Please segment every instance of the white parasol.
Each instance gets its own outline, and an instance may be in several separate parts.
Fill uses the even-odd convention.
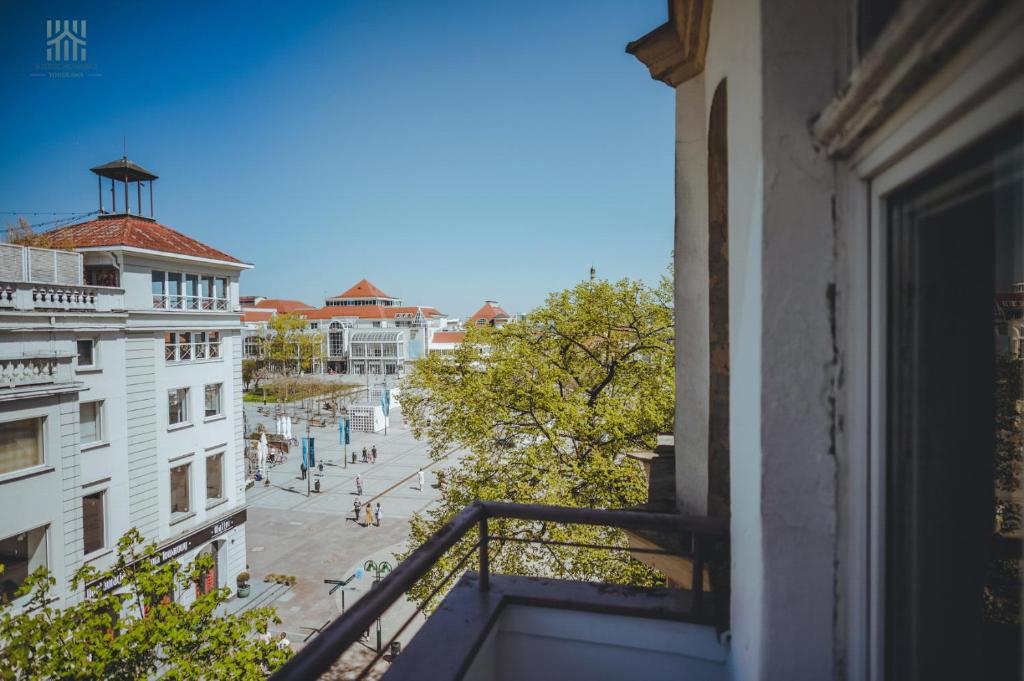
[[[266,465],[268,454],[268,446],[266,434],[264,431],[260,436],[257,446],[257,460],[258,466],[263,476],[266,477]]]

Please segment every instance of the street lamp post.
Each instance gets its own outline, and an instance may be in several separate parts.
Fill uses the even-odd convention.
[[[376,586],[383,578],[383,577],[392,570],[392,566],[386,561],[378,561],[368,560],[364,565],[366,572],[375,572],[375,577],[372,586]],[[380,653],[382,650],[382,640],[381,617],[377,617],[376,630],[377,641],[376,652]]]
[[[343,466],[346,470],[348,458],[347,454],[348,432],[348,412],[347,408],[343,406],[340,410],[340,415],[343,423],[341,437],[343,448]]]
[[[305,453],[303,464],[306,468],[305,475],[307,482],[307,497],[309,497],[311,492],[310,485],[311,487],[312,468],[311,464],[312,458],[311,453],[310,426],[307,421],[306,430],[306,440],[303,448]]]

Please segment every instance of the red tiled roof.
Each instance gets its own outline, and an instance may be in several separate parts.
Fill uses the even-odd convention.
[[[281,299],[265,299],[252,306],[257,308],[275,310],[279,312],[293,312],[301,310],[312,310],[316,308],[297,300]]]
[[[492,301],[487,301],[479,310],[469,317],[469,320],[483,319],[492,320],[498,318],[510,319],[512,316]]]
[[[380,298],[395,299],[387,294],[364,278],[346,291],[333,298]]]
[[[432,343],[461,343],[466,336],[466,332],[436,332],[432,339]]]
[[[90,221],[55,229],[47,233],[55,242],[66,243],[72,248],[124,246],[243,264],[240,260],[200,242],[160,223],[132,216],[98,218]]]
[[[274,311],[270,310],[264,311],[248,310],[243,312],[242,322],[261,322],[268,321],[273,317]]]

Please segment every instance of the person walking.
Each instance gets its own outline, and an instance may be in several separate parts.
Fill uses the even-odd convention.
[[[372,458],[374,463],[376,462],[377,458],[377,450],[376,445],[373,445],[372,450]]]
[[[300,464],[301,479],[305,481],[307,474],[307,468],[304,462]]]
[[[355,479],[356,484],[357,496],[361,496],[363,493],[363,481],[360,474],[357,474],[356,481]]]
[[[367,448],[364,446],[362,449],[362,459],[363,463],[368,461],[368,457]]]
[[[424,472],[421,467],[418,472],[418,487],[419,491],[423,491],[425,480],[425,476]]]
[[[381,526],[383,514],[380,502],[377,502],[374,514],[377,528]]]
[[[370,503],[367,503],[364,508],[364,526],[369,526],[374,523],[374,513]]]
[[[362,505],[360,499],[357,497],[354,501],[353,505],[354,517],[354,522],[360,523],[360,513]]]

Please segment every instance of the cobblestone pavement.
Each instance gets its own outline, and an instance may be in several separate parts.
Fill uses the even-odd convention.
[[[247,492],[248,512],[246,535],[249,568],[254,581],[261,581],[268,572],[295,576],[298,583],[271,602],[283,622],[271,631],[284,631],[297,651],[314,628],[321,628],[342,612],[342,589],[329,596],[324,579],[346,579],[369,559],[396,564],[393,554],[406,546],[410,516],[429,507],[437,498],[435,471],[454,461],[461,452],[453,452],[445,462],[431,463],[424,443],[416,441],[403,423],[400,408],[393,408],[388,433],[352,433],[348,452],[377,444],[378,463],[349,462],[345,468],[336,422],[325,428],[312,427],[317,461],[325,463],[322,473],[314,469],[311,481],[321,482],[321,492],[307,494],[307,482],[300,477],[301,447],[292,446],[287,462],[270,470],[270,486],[259,483]],[[356,473],[362,474],[364,491],[361,501],[381,502],[383,513],[382,527],[362,527],[353,520]],[[396,603],[381,621],[383,642],[415,611],[409,602]],[[352,581],[343,591],[347,608],[372,586],[372,574]],[[247,427],[251,430],[262,422],[274,433],[273,418],[258,415],[255,403],[245,403]],[[423,620],[419,616],[399,639],[404,647]],[[293,436],[299,437],[306,434],[306,422],[293,420]],[[417,471],[422,467],[426,474],[426,485],[419,491]],[[376,646],[376,631],[371,631],[367,644]]]

